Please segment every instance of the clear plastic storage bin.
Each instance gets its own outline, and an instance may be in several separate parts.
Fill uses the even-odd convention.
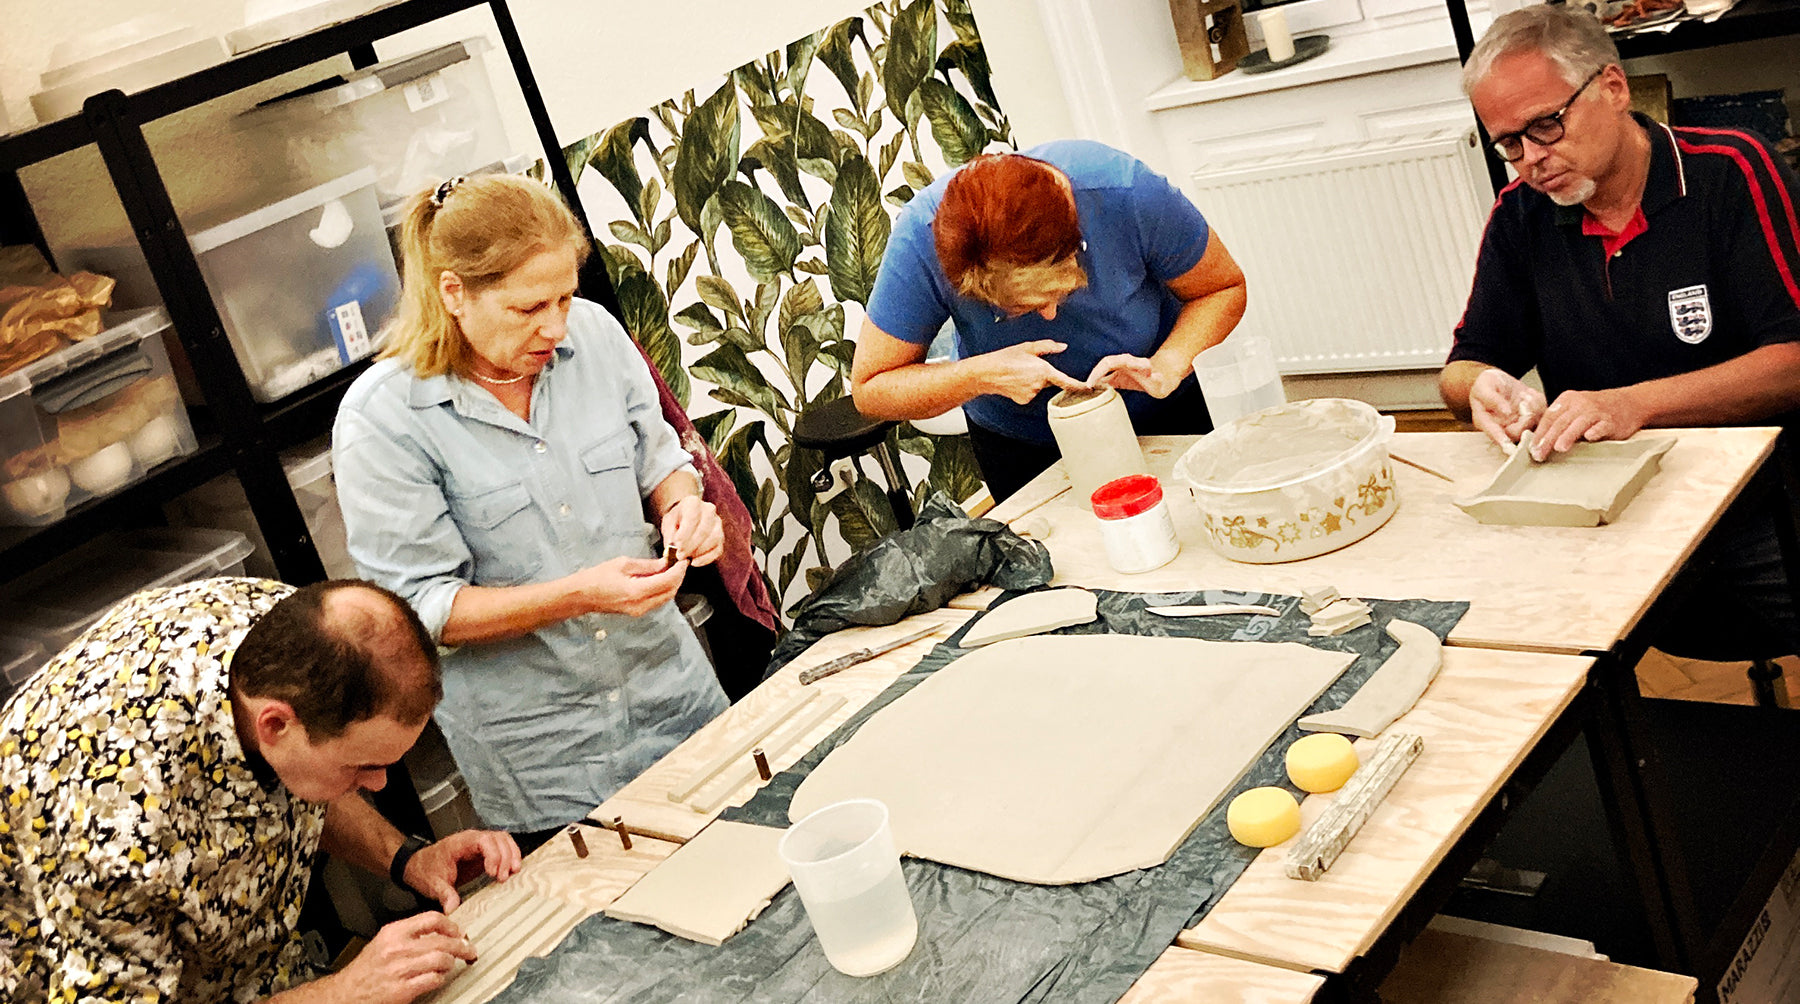
[[[357,578],[356,569],[347,552],[347,532],[332,477],[329,437],[283,452],[280,459],[327,575],[333,578]],[[278,577],[266,543],[238,479],[229,474],[209,482],[166,504],[165,511],[172,522],[186,526],[230,529],[241,533],[250,541],[254,551],[244,560],[247,573],[272,578]]]
[[[299,94],[274,101],[249,114],[248,127],[284,142],[290,159],[315,177],[329,177],[367,165],[375,169],[378,197],[383,204],[401,199],[452,176],[471,174],[501,162],[508,154],[505,132],[483,57],[490,46],[486,38],[473,38],[400,59],[379,63]]]
[[[46,658],[62,650],[117,603],[137,591],[218,576],[242,575],[242,562],[250,551],[249,542],[237,532],[181,528],[163,528],[112,532],[102,536],[9,583],[0,593],[0,633],[32,639],[43,647]]]
[[[30,638],[0,635],[0,702],[3,702],[47,660],[49,655],[40,643]]]
[[[191,240],[202,272],[255,397],[264,403],[288,395],[374,351],[376,334],[398,304],[399,279],[387,241],[370,169],[364,168],[249,214],[196,233]]]
[[[61,519],[69,508],[88,499],[109,494],[143,478],[153,467],[196,450],[196,441],[160,334],[169,327],[169,316],[159,308],[108,316],[109,326],[98,335],[65,348],[0,379],[0,525],[45,525]]]

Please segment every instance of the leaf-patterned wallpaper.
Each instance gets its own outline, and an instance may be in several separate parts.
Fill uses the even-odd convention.
[[[1012,147],[1011,129],[991,89],[989,65],[967,0],[888,0],[731,71],[723,80],[687,92],[565,149],[591,220],[609,222],[601,244],[630,332],[641,342],[729,472],[755,523],[752,542],[773,593],[789,605],[806,594],[830,565],[895,527],[892,511],[878,484],[860,470],[853,488],[821,503],[808,482],[821,458],[789,441],[799,411],[846,394],[854,341],[898,209],[937,175],[992,147]],[[932,437],[903,424],[892,434],[908,463],[915,501],[934,488],[965,499],[981,484],[966,437]]]

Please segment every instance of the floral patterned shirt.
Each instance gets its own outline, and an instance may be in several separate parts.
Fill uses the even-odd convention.
[[[254,621],[292,588],[275,582],[237,578],[208,580],[136,594],[122,602],[29,680],[0,711],[0,1000],[17,1001],[245,1002],[269,995],[306,976],[297,924],[322,829],[325,806],[298,800],[263,768],[264,781],[254,772],[237,739],[226,679],[227,660]]]

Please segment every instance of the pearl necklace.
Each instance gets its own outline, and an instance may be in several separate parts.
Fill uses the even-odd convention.
[[[509,385],[519,382],[534,374],[528,373],[524,373],[511,378],[502,379],[487,377],[471,370],[471,374],[475,379],[484,383],[495,385]]]

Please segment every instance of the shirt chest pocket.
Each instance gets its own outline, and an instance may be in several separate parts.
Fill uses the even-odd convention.
[[[521,480],[460,492],[446,493],[451,514],[473,559],[472,584],[496,586],[515,585],[529,580],[542,567],[544,534],[529,492]]]
[[[644,503],[640,495],[635,466],[635,440],[628,427],[582,449],[580,453],[581,468],[586,475],[593,505],[586,517],[591,521],[590,531],[599,536],[641,538],[645,521]]]

